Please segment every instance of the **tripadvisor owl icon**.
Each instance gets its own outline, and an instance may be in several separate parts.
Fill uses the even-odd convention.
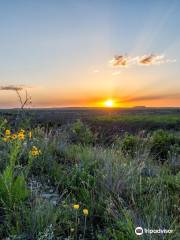
[[[141,235],[143,234],[143,228],[141,227],[136,227],[135,230],[135,234],[140,236]]]

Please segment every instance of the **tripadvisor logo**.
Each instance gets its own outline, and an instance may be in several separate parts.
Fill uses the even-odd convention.
[[[135,234],[139,236],[143,234],[143,233],[148,234],[168,234],[173,233],[173,230],[171,229],[150,229],[144,228],[143,230],[143,228],[139,226],[140,227],[136,227],[135,230]]]
[[[136,227],[135,232],[136,235],[142,235],[143,233],[143,228],[141,227]]]

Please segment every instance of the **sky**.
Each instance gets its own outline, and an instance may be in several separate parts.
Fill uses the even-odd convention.
[[[22,0],[6,1],[0,0],[0,108],[11,108],[20,106],[16,90],[24,99],[26,90],[31,99],[31,107],[95,107],[104,106],[107,100],[113,100],[113,106],[120,107],[144,106],[161,107],[180,107],[180,101],[180,10],[180,0],[153,0],[149,1],[139,0],[40,0]]]

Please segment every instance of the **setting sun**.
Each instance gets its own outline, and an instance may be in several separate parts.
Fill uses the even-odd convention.
[[[105,102],[105,106],[108,107],[113,107],[114,105],[114,101],[110,99],[106,101]]]

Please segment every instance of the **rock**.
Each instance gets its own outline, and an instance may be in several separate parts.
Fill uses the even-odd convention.
[[[53,205],[57,205],[59,201],[59,195],[56,193],[44,192],[40,194],[40,198],[41,197],[47,200],[53,204]]]
[[[28,186],[31,191],[32,195],[36,195],[34,196],[42,198],[50,202],[54,205],[57,205],[60,199],[59,194],[55,191],[56,190],[51,187],[53,186],[50,186],[43,184],[37,180],[35,179],[31,179],[28,184]]]

